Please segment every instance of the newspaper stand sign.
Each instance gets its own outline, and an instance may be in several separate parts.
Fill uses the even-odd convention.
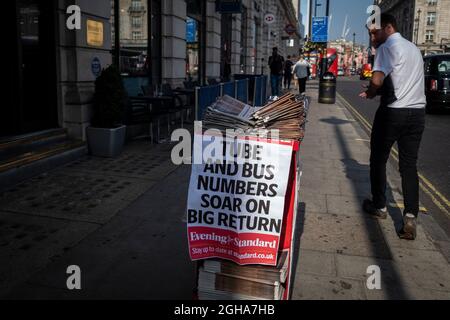
[[[256,264],[275,266],[279,249],[284,246],[281,238],[289,179],[294,141],[272,140],[246,136],[224,137],[220,135],[209,135],[205,134],[195,134],[194,143],[194,160],[201,153],[202,161],[194,161],[191,174],[187,210],[187,229],[190,258],[194,260],[217,258],[231,260],[241,265]],[[212,152],[213,146],[221,146]]]

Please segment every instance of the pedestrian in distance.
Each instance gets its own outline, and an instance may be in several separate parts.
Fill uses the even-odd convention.
[[[414,240],[416,236],[416,223],[419,211],[419,185],[417,167],[418,153],[422,136],[425,126],[425,107],[426,103],[424,77],[423,59],[420,51],[414,44],[402,37],[398,31],[395,18],[388,14],[381,14],[381,29],[373,25],[369,28],[371,41],[377,50],[373,70],[373,77],[366,91],[360,94],[361,98],[372,99],[379,94],[381,98],[381,102],[375,116],[371,137],[370,173],[372,200],[364,200],[363,209],[373,217],[384,219],[387,217],[386,196],[386,166],[393,144],[397,141],[399,152],[399,170],[401,175],[404,200],[403,226],[399,233],[399,237],[403,239]]]
[[[280,91],[282,75],[284,62],[284,58],[280,55],[278,53],[278,48],[274,47],[272,52],[272,56],[269,57],[268,66],[269,64],[270,70],[270,76],[271,82],[272,96],[280,96]]]
[[[305,60],[303,55],[300,55],[298,62],[295,64],[293,74],[294,72],[294,74],[298,80],[299,92],[301,94],[305,93],[306,89],[306,85],[308,78],[310,75],[310,69],[311,67],[308,61]]]
[[[289,55],[288,54],[287,59],[284,64],[284,78],[283,82],[284,88],[290,90],[292,79],[292,74],[293,70],[292,69],[294,64],[293,63],[290,59],[291,59],[291,56]]]

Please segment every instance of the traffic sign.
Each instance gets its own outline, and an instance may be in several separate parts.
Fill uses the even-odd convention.
[[[312,42],[328,42],[328,17],[313,17],[312,26]]]
[[[294,34],[297,29],[296,28],[293,24],[287,24],[285,28],[286,33],[290,35]]]
[[[264,22],[267,24],[273,24],[276,20],[275,15],[270,13],[268,14],[266,14],[264,18]]]

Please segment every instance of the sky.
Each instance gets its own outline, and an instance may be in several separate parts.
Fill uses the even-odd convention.
[[[342,36],[346,15],[348,15],[347,24],[347,28],[350,28],[346,40],[353,41],[353,33],[356,33],[356,43],[368,44],[368,34],[365,28],[366,21],[369,16],[366,12],[368,6],[373,5],[373,0],[330,0],[330,14],[332,15],[329,39],[334,41]],[[317,3],[323,5],[317,8],[317,16],[325,16],[325,12],[326,0],[317,0]],[[303,9],[304,3],[309,0],[301,0]],[[314,0],[313,1],[313,7],[314,5]]]

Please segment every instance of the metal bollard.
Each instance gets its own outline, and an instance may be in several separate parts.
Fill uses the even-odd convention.
[[[320,80],[319,85],[319,103],[326,104],[334,104],[336,101],[336,78],[333,73],[329,72],[326,72],[322,77]]]

